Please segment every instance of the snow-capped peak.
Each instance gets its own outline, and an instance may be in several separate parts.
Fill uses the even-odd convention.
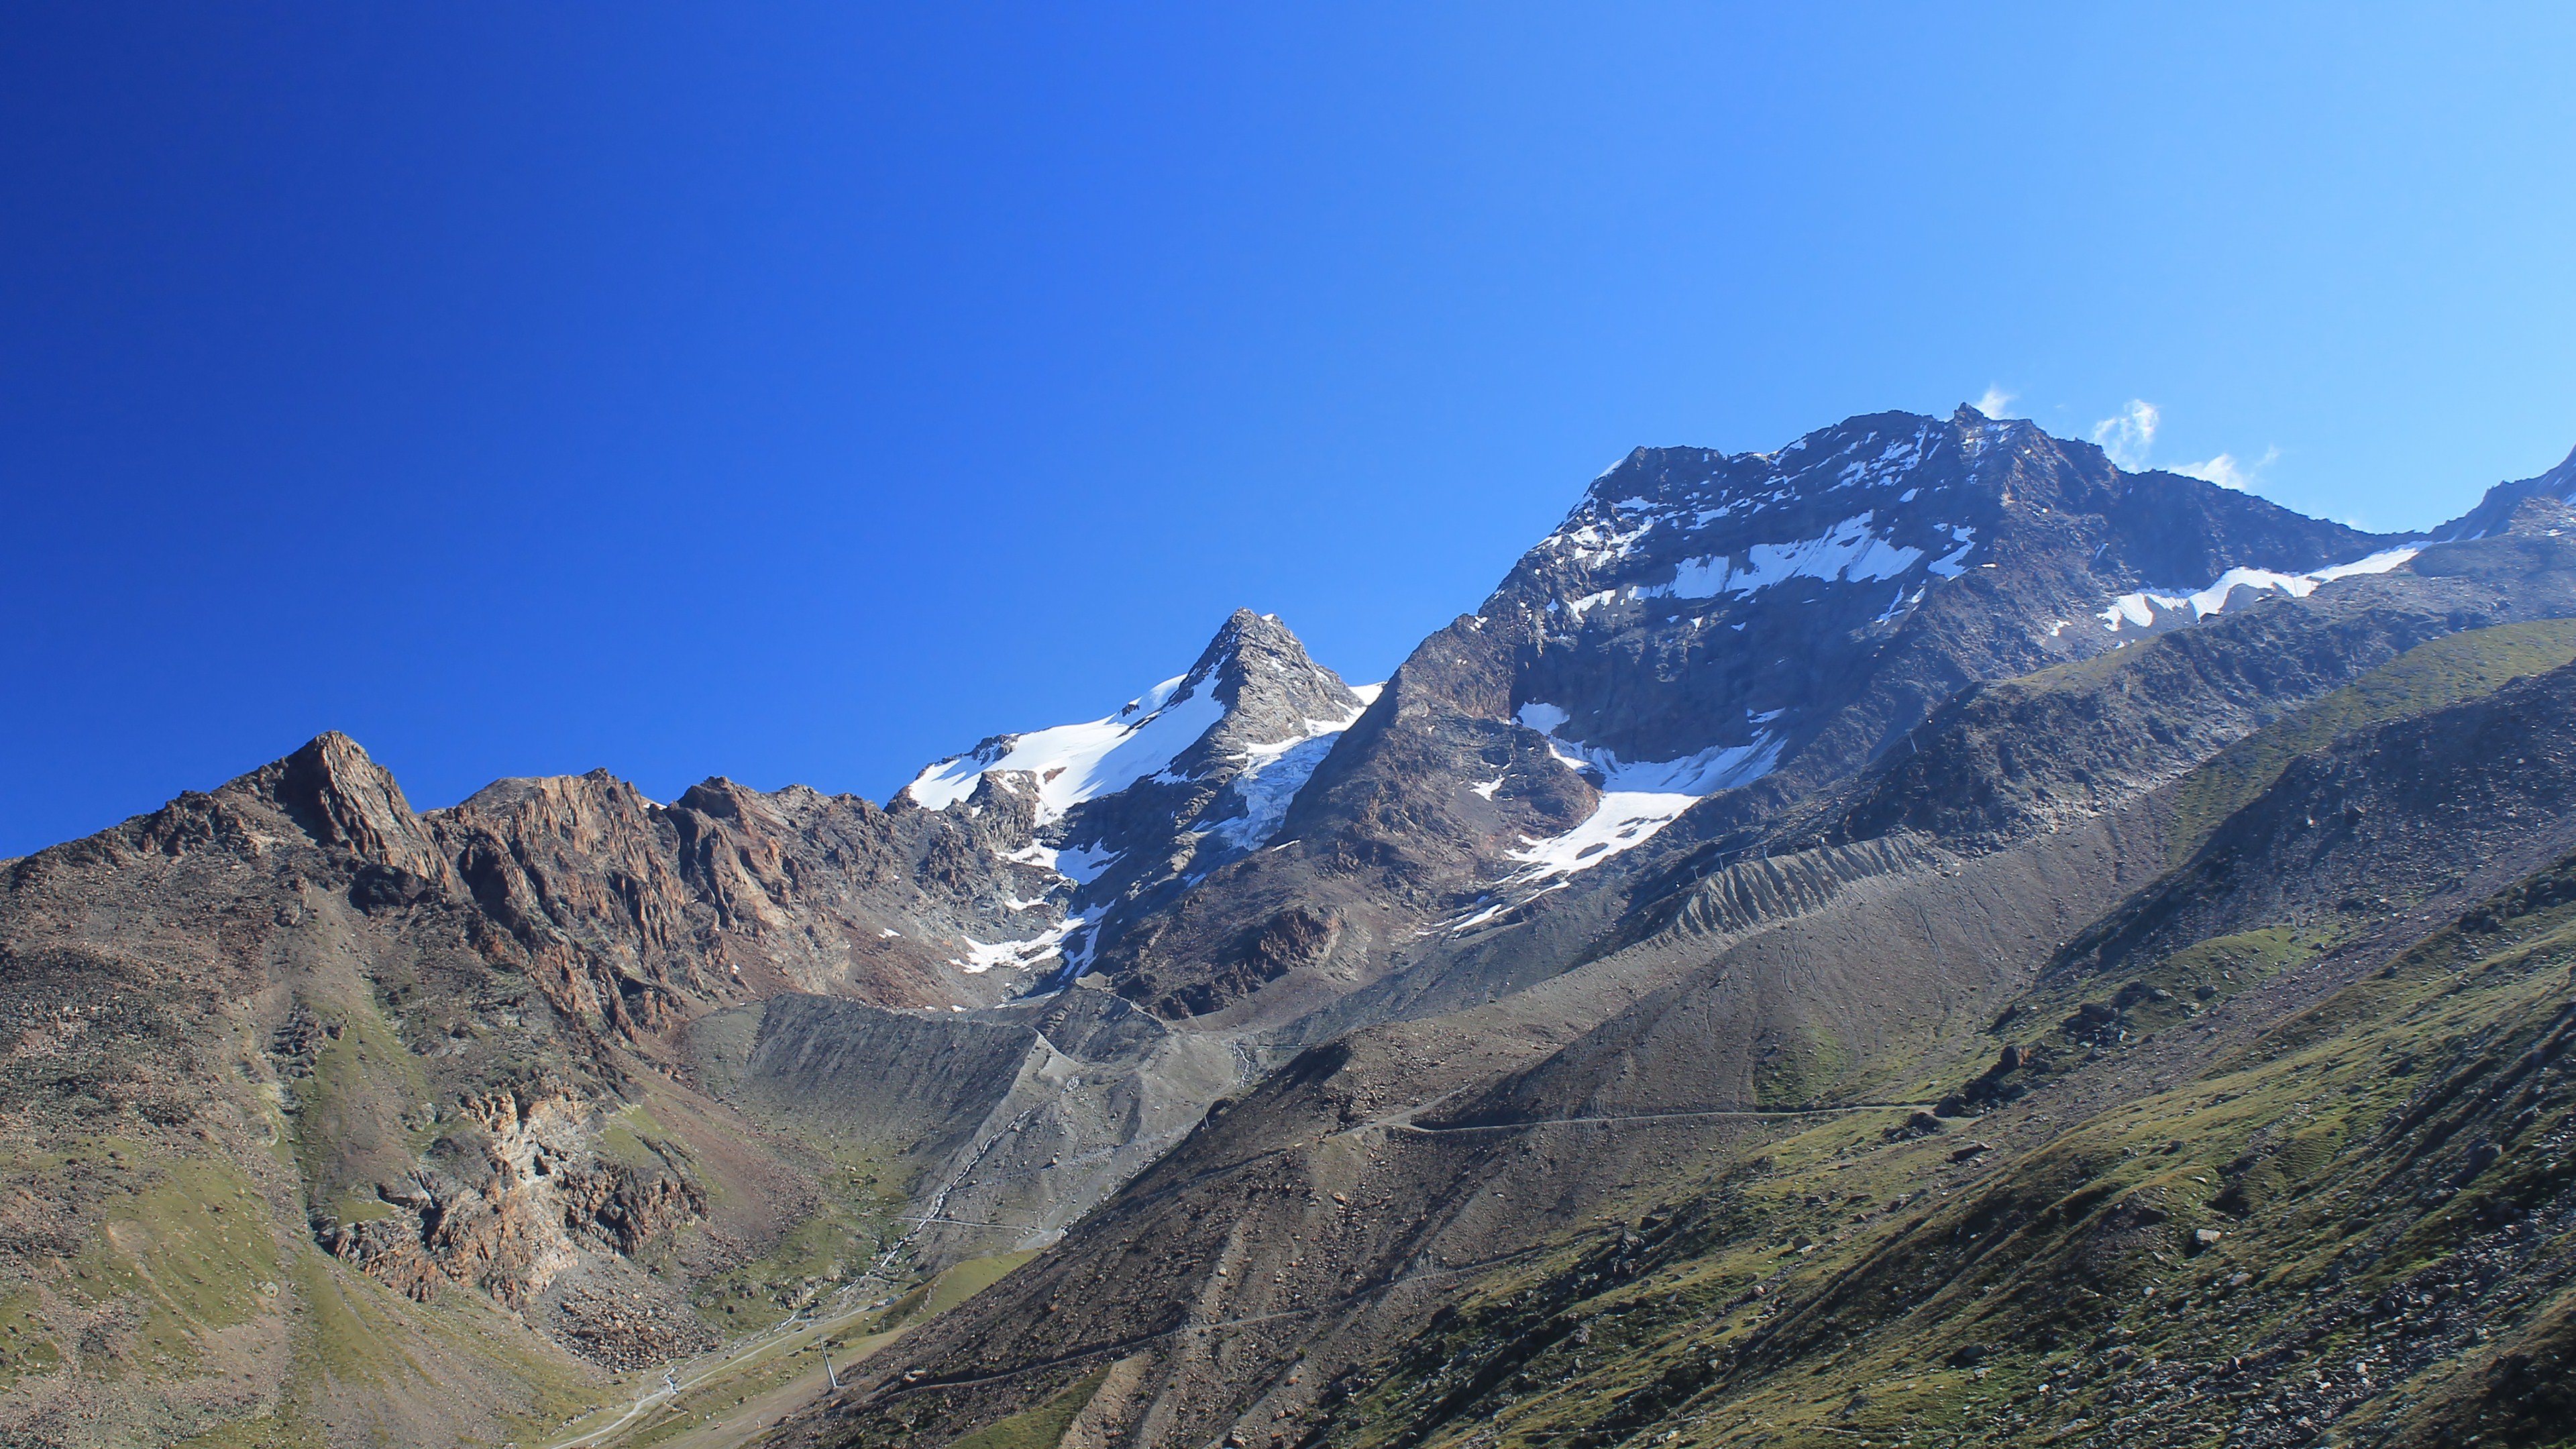
[[[904,788],[903,794],[924,807],[942,810],[967,799],[985,774],[1024,771],[1037,777],[1037,822],[1041,827],[1060,819],[1076,804],[1120,790],[1167,769],[1173,759],[1204,736],[1226,713],[1206,681],[1183,676],[1163,682],[1106,718],[988,739],[972,752],[931,764]]]
[[[901,793],[926,809],[945,809],[967,800],[985,775],[1024,772],[1036,778],[1035,824],[1042,832],[1085,802],[1117,794],[1145,780],[1179,785],[1218,773],[1267,775],[1285,755],[1315,739],[1336,734],[1359,716],[1366,700],[1312,660],[1277,618],[1242,610],[1231,617],[1189,672],[1164,681],[1105,718],[987,739],[973,751],[928,765]]]
[[[1996,491],[1977,482],[1977,471],[2025,440],[2028,424],[1992,421],[1965,409],[1949,421],[1893,413],[1857,418],[1768,454],[1728,454],[1702,449],[1639,449],[1594,483],[1584,500],[1521,564],[1533,606],[1575,625],[1604,604],[1741,599],[1795,580],[1895,588],[1900,608],[1931,584],[1963,574],[1997,518]]]
[[[1325,755],[1376,696],[1377,685],[1353,688],[1313,660],[1278,618],[1244,611],[1234,613],[1186,674],[1164,681],[1105,718],[988,739],[972,752],[933,763],[904,788],[901,796],[929,810],[972,809],[984,780],[1025,800],[1035,790],[1029,840],[995,844],[1001,859],[1053,875],[1044,903],[1062,916],[1023,940],[965,940],[960,968],[977,972],[1003,963],[1027,971],[1042,961],[1064,958],[1047,981],[1070,980],[1096,956],[1104,939],[1143,906],[1268,843]],[[1012,900],[1015,911],[1041,902]]]

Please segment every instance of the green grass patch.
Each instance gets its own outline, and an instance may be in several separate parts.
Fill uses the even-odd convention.
[[[1785,1040],[1777,1042],[1754,1064],[1753,1085],[1756,1104],[1764,1109],[1793,1108],[1828,1099],[1832,1091],[1858,1064],[1857,1054],[1831,1033],[1810,1024]]]
[[[930,1283],[925,1305],[925,1314],[935,1317],[973,1297],[1037,1255],[1035,1249],[966,1260],[942,1272]]]
[[[32,1288],[22,1288],[0,1298],[0,1392],[4,1392],[22,1376],[50,1374],[62,1364],[62,1352],[46,1326],[40,1312],[40,1300]]]
[[[294,1153],[305,1182],[317,1201],[339,1201],[351,1193],[370,1198],[377,1179],[400,1177],[438,1134],[422,1109],[430,1094],[419,1060],[402,1043],[382,1015],[371,1006],[350,1010],[314,1007],[323,1024],[309,1075],[295,1079],[286,1090],[293,1104]]]
[[[629,1106],[602,1119],[597,1152],[604,1158],[637,1171],[648,1171],[664,1165],[660,1145],[672,1136],[641,1104]]]
[[[2103,1053],[2181,1026],[2234,995],[2315,958],[2342,940],[2340,925],[2302,929],[2276,925],[2203,940],[2166,956],[2142,970],[2108,975],[2060,976],[2046,980],[2016,1000],[1998,1019],[1993,1032],[2016,1050],[2020,1065],[2005,1069],[2000,1051],[1981,1077],[1951,1089],[1976,1111],[2017,1099],[2052,1078],[2085,1067]]]
[[[2499,626],[2451,635],[2422,644],[2233,745],[2187,776],[2176,791],[2168,862],[2177,866],[2198,850],[2226,819],[2267,790],[2293,758],[2327,748],[2339,736],[2367,726],[2426,713],[2495,692],[2514,678],[2542,673],[2576,661],[2576,620],[2559,619]]]
[[[519,1405],[501,1414],[511,1429],[492,1441],[534,1442],[547,1427],[596,1402],[599,1386],[595,1372],[565,1359],[491,1302],[464,1290],[443,1293],[434,1305],[416,1305],[310,1247],[296,1251],[284,1271],[300,1311],[292,1324],[289,1377],[274,1415],[242,1420],[202,1438],[209,1447],[323,1444],[326,1401],[337,1401],[343,1413],[352,1399],[362,1402],[372,1392],[411,1397],[432,1386],[449,1385],[448,1372],[462,1368],[484,1379],[481,1387]]]
[[[953,1442],[949,1449],[1054,1449],[1083,1408],[1092,1400],[1108,1373],[1105,1366],[1080,1379],[1038,1407],[1007,1417]]]
[[[904,1196],[882,1184],[896,1175],[889,1158],[862,1144],[817,1143],[824,1156],[822,1207],[792,1226],[760,1257],[703,1280],[694,1288],[692,1302],[700,1318],[720,1332],[740,1332],[767,1326],[796,1303],[858,1274],[901,1236]]]
[[[301,1415],[273,1413],[234,1421],[177,1441],[181,1449],[325,1449],[331,1442],[328,1432],[317,1422]]]
[[[2202,940],[2164,957],[2144,969],[2105,979],[2101,977],[2059,978],[2034,989],[2016,1002],[2008,1015],[2014,1034],[2080,1034],[2083,1028],[2076,1019],[2087,1001],[2115,1007],[2139,1034],[2174,1025],[2238,993],[2308,961],[2339,943],[2338,932],[2273,925]]]
[[[131,1300],[143,1308],[143,1322],[126,1359],[106,1366],[113,1375],[135,1372],[159,1378],[186,1372],[198,1360],[203,1334],[243,1323],[274,1308],[278,1265],[267,1205],[233,1163],[217,1159],[191,1159],[169,1164],[160,1181],[113,1205],[72,1267],[75,1290],[96,1301]]]

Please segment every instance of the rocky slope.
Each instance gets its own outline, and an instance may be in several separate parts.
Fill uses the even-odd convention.
[[[2238,1435],[2254,1442],[2309,1443],[2326,1424],[2409,1443],[2482,1422],[2518,1443],[2560,1442],[2570,1428],[2553,1387],[2576,1259],[2568,1097],[2551,1072],[2567,1033],[2562,748],[2548,741],[2576,680],[2563,666],[2490,697],[2342,735],[2327,761],[2304,755],[2168,876],[2173,799],[2209,782],[2189,774],[2125,812],[1990,853],[1857,878],[1798,917],[1709,933],[1686,955],[1654,942],[1574,974],[1629,973],[1628,1005],[1587,1030],[1566,1018],[1570,980],[1479,1009],[1351,1036],[1299,1059],[1020,1274],[914,1342],[818,1422],[864,1443],[949,1437],[1123,1367],[1127,1389],[1103,1419],[1148,1442],[1828,1441],[1857,1436],[1972,1443]],[[2484,829],[2464,853],[2391,797],[2476,803]],[[2356,768],[2413,751],[2403,770],[2358,802]]]
[[[2442,541],[2458,541],[2496,536],[2512,531],[2516,514],[2528,503],[2576,504],[2576,451],[2554,468],[2529,479],[2494,484],[2470,512],[2439,528],[2431,536]]]
[[[2576,830],[2558,725],[2576,692],[2576,484],[2561,465],[2423,537],[2371,537],[1969,411],[1857,417],[1766,455],[1641,449],[1607,472],[1480,608],[1427,639],[1383,687],[1349,688],[1273,618],[1238,612],[1187,671],[1102,720],[1007,736],[927,767],[888,804],[713,780],[660,804],[607,774],[503,782],[427,813],[341,736],[88,839],[0,865],[0,1114],[9,1122],[0,1435],[27,1443],[536,1441],[624,1374],[739,1340],[800,1305],[881,1301],[952,1263],[1036,1258],[742,1437],[882,1444],[1933,1442],[2566,1438],[2552,1367],[2569,1342],[2563,968]],[[669,1403],[618,1430],[636,1443],[715,1419]]]
[[[2449,1061],[2546,1048],[2566,974],[2507,950],[2509,991],[2394,1028],[2347,1006],[2429,936],[2535,898],[2574,840],[2554,774],[2576,630],[2527,620],[2576,614],[2560,521],[2523,503],[2519,528],[2456,545],[2326,537],[2312,554],[2202,558],[2216,595],[2144,571],[2081,580],[1997,641],[1964,628],[1877,651],[1840,719],[1788,744],[1762,780],[1711,793],[1541,900],[1437,917],[1370,979],[1273,1035],[1298,1052],[1049,1251],[792,1426],[853,1443],[935,1442],[1052,1413],[1104,1441],[1268,1443],[2014,1441],[2042,1432],[2107,1443],[2215,1432],[2296,1443],[2331,1421],[2410,1442],[2485,1414],[2519,1424],[2517,1442],[2557,1442],[2545,1372],[2564,1321],[2566,1162],[2548,1156],[2562,1098],[2503,1090],[2535,1175],[2509,1198],[2451,1212],[2453,1187],[2509,1149],[2430,1160],[2404,1142],[2348,1165],[2304,1142],[2264,1185],[2281,1223],[2231,1189],[2329,1114],[2358,1154],[2375,1102],[2399,1122],[2406,1085],[2358,1066],[2418,1033]],[[1409,749],[1399,780],[1373,787],[1363,827],[1412,826],[1432,811],[1384,808],[1456,750],[1571,735],[1596,800],[1619,767],[1552,712],[1518,720],[1541,644],[1526,636],[1463,677],[1492,606],[1410,661],[1316,777],[1330,791]],[[2289,1202],[2368,1197],[2385,1161],[2434,1185],[2337,1218],[2415,1255],[2358,1277],[2302,1246]],[[1830,752],[1968,639],[2041,668],[1953,686],[1848,765]],[[2454,1299],[2470,1284],[2490,1308],[2427,1316],[2449,1337],[2395,1354],[2384,1332],[2323,1349],[2336,1320],[2307,1294],[2383,1295],[2382,1318]],[[1375,837],[1375,910],[1439,862],[1397,858],[1393,831]],[[1402,712],[1416,666],[1437,676],[1474,707]],[[1703,728],[1640,752],[1744,749],[1703,706]],[[1286,835],[1327,829],[1326,794],[1292,808]],[[1653,697],[1632,679],[1619,726],[1646,729]],[[1451,859],[1476,862],[1453,784]],[[2295,1030],[2304,1058],[2263,1045]]]
[[[496,783],[451,809],[414,812],[398,784],[337,734],[207,794],[5,866],[0,988],[15,1026],[1,1101],[10,1124],[15,1334],[43,1347],[1,1361],[0,1425],[29,1442],[152,1442],[246,1417],[329,1440],[402,1424],[419,1441],[506,1435],[580,1399],[587,1365],[638,1368],[715,1344],[749,1319],[832,1294],[883,1292],[958,1260],[1041,1242],[1188,1130],[1208,1102],[1239,1084],[1240,1056],[1221,1040],[1176,1035],[1110,992],[1068,992],[1061,941],[1137,902],[1185,889],[1193,859],[1222,860],[1257,847],[1318,753],[1363,704],[1273,620],[1240,614],[1189,673],[1101,732],[1079,800],[1054,765],[1029,770],[935,767],[887,809],[794,786],[773,794],[714,778],[665,805],[602,772]],[[351,1330],[325,1321],[353,1296],[400,1362],[344,1362]],[[206,1237],[185,1200],[212,1172],[234,1196],[240,1227]],[[935,807],[922,801],[943,768],[956,776]],[[169,1298],[170,1273],[208,1293]]]
[[[1302,1015],[1403,965],[1419,930],[1481,924],[1557,894],[1589,895],[1596,870],[1693,814],[1700,832],[1849,778],[1961,688],[2105,652],[2195,619],[2403,567],[2406,548],[2173,474],[2121,474],[2094,448],[1964,410],[1947,421],[1893,414],[1856,418],[1767,455],[1641,449],[1600,477],[1560,528],[1524,557],[1482,608],[1424,642],[1322,764],[1283,821],[1280,847],[1222,868],[1158,919],[1135,926],[1097,962],[1123,992],[1163,1013],[1267,1024]]]

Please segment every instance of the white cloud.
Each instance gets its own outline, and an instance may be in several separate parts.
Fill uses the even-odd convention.
[[[2103,449],[2113,463],[2125,470],[2135,471],[2145,467],[2160,419],[2156,405],[2134,398],[2120,413],[2096,424],[2091,433],[2092,440]]]
[[[1975,410],[1990,419],[2000,419],[2014,415],[2007,412],[2018,395],[1991,385],[1972,405]]]
[[[2229,453],[2222,452],[2203,462],[2175,464],[2170,471],[2239,491],[2250,491],[2259,480],[2262,474],[2281,455],[2278,447],[2269,447],[2260,459],[2249,465],[2242,463]]]

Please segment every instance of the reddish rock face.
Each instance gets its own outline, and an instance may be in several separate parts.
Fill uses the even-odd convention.
[[[376,1196],[393,1215],[346,1224],[326,1219],[316,1238],[331,1253],[417,1301],[430,1302],[443,1284],[482,1290],[512,1309],[527,1310],[588,1253],[635,1254],[653,1238],[701,1220],[706,1204],[701,1186],[669,1171],[646,1173],[599,1157],[593,1110],[568,1093],[555,1092],[524,1104],[506,1091],[468,1097],[463,1114],[482,1131],[482,1172],[467,1178],[425,1168],[401,1184],[379,1184]],[[636,1344],[697,1340],[676,1320],[659,1326]],[[599,1346],[623,1342],[619,1335],[594,1330],[585,1340]],[[630,1315],[639,1334],[648,1327],[646,1314]]]

